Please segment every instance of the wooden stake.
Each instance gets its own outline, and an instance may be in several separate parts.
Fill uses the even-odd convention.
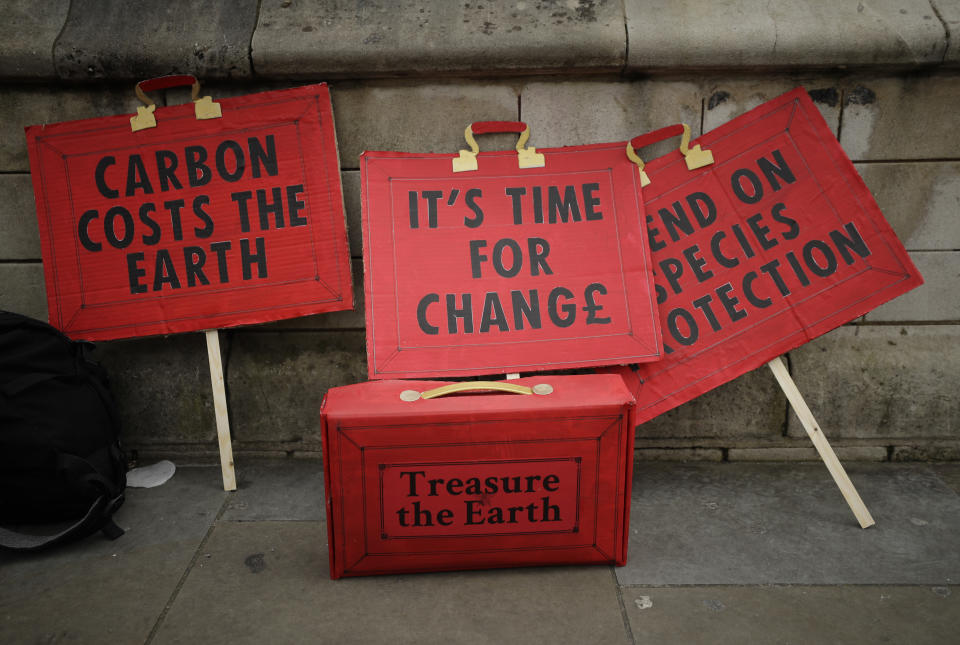
[[[823,433],[793,380],[782,357],[777,357],[766,364],[772,371],[793,409],[797,415],[820,456],[862,528],[867,528],[876,524]]]
[[[218,330],[206,330],[205,332],[210,370],[222,473],[224,491],[230,491],[236,490],[236,479],[235,475],[227,405]]]

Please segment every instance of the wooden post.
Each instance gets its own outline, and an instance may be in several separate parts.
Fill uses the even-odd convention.
[[[816,421],[792,378],[781,356],[767,362],[793,409],[797,415],[820,456],[862,528],[867,528],[876,524]]]
[[[220,348],[218,330],[205,330],[212,387],[221,465],[224,490],[229,491],[236,490],[236,479],[235,475],[227,405],[225,391],[221,352]]]

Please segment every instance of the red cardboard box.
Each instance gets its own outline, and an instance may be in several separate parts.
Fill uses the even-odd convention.
[[[601,374],[523,378],[504,383],[384,380],[330,389],[321,408],[326,503],[331,577],[408,572],[567,564],[624,564],[626,560],[634,437],[634,399],[618,375]],[[502,387],[526,392],[476,391],[476,387]]]

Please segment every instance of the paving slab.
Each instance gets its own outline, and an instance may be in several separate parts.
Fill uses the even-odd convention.
[[[258,0],[218,0],[214,2],[197,3],[190,0],[167,0],[161,3],[132,3],[121,0],[72,0],[66,22],[54,48],[54,59],[58,76],[73,81],[108,79],[115,81],[119,79],[138,81],[162,75],[191,73],[200,78],[226,78],[249,77],[252,73],[249,55],[250,40],[256,23]]]
[[[735,645],[746,643],[816,643],[822,645],[845,645],[849,643],[883,643],[940,644],[954,641],[960,627],[960,586],[842,586],[836,587],[782,586],[740,587],[718,586],[712,587],[659,588],[630,587],[623,590],[624,604],[636,643]]]
[[[960,495],[960,463],[948,463],[946,464],[932,464],[929,466],[933,472],[935,472],[940,479]]]
[[[225,512],[222,517],[222,521],[317,521],[325,519],[324,485],[322,463],[318,460],[287,459],[276,460],[239,460],[236,466],[238,489],[229,496]]]
[[[960,528],[960,497],[929,468],[915,465],[848,463],[845,468],[876,522],[875,527],[861,529],[823,464],[645,464],[635,469],[628,564],[616,572],[621,585],[661,586],[665,585],[880,584],[947,585],[960,583],[960,546],[955,537]]]
[[[492,2],[450,2],[446,0],[394,0],[390,2],[314,3],[266,0],[261,3],[259,21],[252,42],[252,58],[257,74],[284,77],[306,77],[328,74],[358,76],[396,74],[406,75],[439,72],[527,73],[544,69],[594,69],[621,70],[627,55],[622,4],[603,0]]]
[[[33,188],[30,175],[24,174],[0,174],[0,195],[4,196],[0,204],[0,260],[16,260],[20,259],[37,260],[41,259],[41,249]]]
[[[116,523],[127,531],[115,541],[106,540],[99,534],[49,551],[36,554],[0,553],[0,639],[3,643],[93,643],[98,642],[143,643],[174,591],[223,504],[225,497],[217,468],[181,467],[167,483],[152,489],[127,489],[126,502],[115,516]]]
[[[705,105],[703,129],[708,132],[736,117],[799,86],[805,87],[833,133],[838,134],[841,109],[841,88],[836,80],[828,77],[790,77],[742,79],[726,79],[710,82],[705,93]]]
[[[955,127],[956,106],[960,101],[960,75],[953,73],[931,73],[871,79],[862,77],[851,81],[843,90],[843,123],[840,134],[840,141],[848,156],[855,161],[866,160],[955,159],[960,142],[960,129]]]
[[[628,643],[617,597],[616,583],[609,567],[546,568],[392,576],[330,580],[326,547],[326,528],[323,522],[220,522],[204,546],[204,556],[190,574],[155,636],[154,645],[203,642],[244,643],[515,643]]]
[[[877,202],[884,215],[905,247],[910,251],[953,250],[960,249],[960,219],[956,215],[960,208],[960,162],[915,162],[901,163],[891,162],[887,163],[859,163],[855,165]]]
[[[895,443],[921,439],[956,439],[960,412],[957,371],[960,361],[960,325],[859,325],[841,327],[789,353],[793,378],[827,437],[833,439],[895,439]],[[795,414],[791,413],[788,419],[788,434],[795,437],[807,436]]]
[[[687,81],[648,80],[643,81],[605,80],[578,80],[555,82],[529,82],[523,86],[521,94],[521,117],[531,128],[531,146],[550,147],[624,141],[658,128],[683,122],[690,125],[693,138],[700,135],[702,89],[698,83]],[[645,160],[656,158],[677,148],[680,139],[674,138],[667,141],[649,146],[639,152]]]
[[[869,2],[769,2],[765,0],[726,0],[711,4],[708,11],[696,0],[629,0],[625,3],[629,46],[628,69],[638,71],[666,68],[797,67],[830,67],[882,65],[911,65],[941,63],[948,39],[943,26],[927,2],[905,3],[894,0],[873,0]]]
[[[0,25],[0,77],[29,79],[56,78],[52,54],[54,44],[65,22],[70,4],[70,0],[54,0],[44,3],[42,11],[38,11],[37,3],[32,0],[7,0],[4,4],[4,18]]]

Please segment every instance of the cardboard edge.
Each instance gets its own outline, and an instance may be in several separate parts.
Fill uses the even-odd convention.
[[[333,502],[331,468],[331,463],[329,448],[329,422],[326,411],[328,397],[325,393],[320,406],[321,439],[324,483],[324,510],[327,527],[329,574],[332,580],[340,579],[341,575],[337,569],[337,554],[335,535],[338,528],[335,521],[335,514],[333,510]]]

